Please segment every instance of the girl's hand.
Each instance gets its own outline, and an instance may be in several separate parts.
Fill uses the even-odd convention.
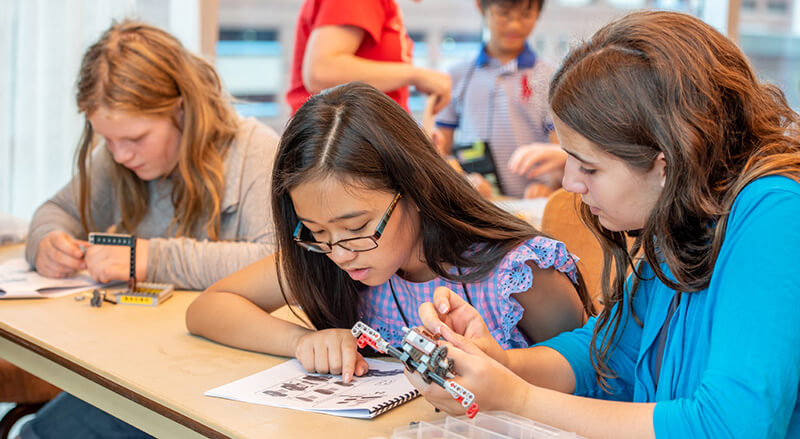
[[[433,303],[427,302],[420,305],[418,312],[425,328],[435,333],[440,333],[447,341],[454,342],[464,340],[465,343],[473,344],[491,357],[503,364],[507,364],[507,358],[506,353],[492,335],[478,311],[447,287],[439,287],[434,291]]]
[[[459,341],[448,345],[448,357],[453,359],[457,376],[454,380],[475,395],[475,401],[481,410],[504,410],[519,414],[527,399],[530,386],[527,382],[496,361],[490,358],[475,345],[463,338]],[[406,370],[406,375],[409,380],[431,404],[449,414],[457,416],[464,414],[465,408],[441,387],[434,383],[426,384],[418,372]]]
[[[567,156],[566,152],[557,144],[545,143],[534,143],[532,144],[519,146],[514,152],[509,160],[508,167],[513,173],[524,176],[529,179],[539,179],[547,177],[552,177],[548,180],[560,182],[566,162]]]
[[[92,245],[86,250],[85,259],[86,265],[90,275],[93,279],[99,282],[104,283],[115,281],[125,281],[129,279],[130,275],[130,248],[125,246],[97,245]],[[147,272],[147,264],[149,252],[149,241],[146,239],[137,239],[136,256],[136,272],[135,274],[137,281],[145,281]]]
[[[83,258],[84,255],[81,247],[85,248],[89,245],[87,242],[78,240],[72,237],[65,232],[56,230],[49,233],[40,242],[35,263],[36,271],[43,276],[57,278],[61,278],[69,276],[78,271],[86,268],[86,264]]]
[[[295,356],[305,369],[310,372],[341,374],[345,383],[349,383],[353,375],[360,376],[369,370],[368,364],[357,350],[356,340],[348,329],[326,329],[319,331],[313,331],[299,337],[296,347]]]

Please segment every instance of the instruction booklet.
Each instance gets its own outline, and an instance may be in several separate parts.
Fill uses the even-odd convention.
[[[51,298],[63,296],[94,288],[98,288],[108,285],[95,282],[85,271],[66,278],[47,278],[32,270],[26,261],[21,258],[15,258],[0,264],[0,299],[41,298]]]
[[[418,392],[405,377],[403,363],[366,358],[370,370],[362,376],[354,376],[350,383],[344,383],[339,375],[308,373],[296,359],[291,360],[274,367],[239,380],[208,391],[204,395],[252,403],[354,418],[372,418],[418,396]]]

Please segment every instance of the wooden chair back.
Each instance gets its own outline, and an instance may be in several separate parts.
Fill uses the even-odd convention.
[[[543,232],[564,243],[569,251],[580,258],[578,265],[582,273],[589,294],[593,299],[597,311],[601,310],[602,306],[599,301],[601,296],[600,281],[602,271],[603,257],[601,246],[589,229],[582,222],[579,217],[580,197],[576,194],[568,192],[562,188],[552,193],[549,197],[544,209],[541,228]]]

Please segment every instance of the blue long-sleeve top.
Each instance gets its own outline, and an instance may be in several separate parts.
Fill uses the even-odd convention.
[[[643,278],[634,297],[633,308],[643,325],[636,324],[626,299],[611,310],[622,315],[616,346],[609,357],[609,366],[618,374],[611,382],[615,393],[605,393],[597,383],[589,354],[589,345],[596,319],[590,319],[585,326],[540,344],[555,349],[567,359],[575,375],[577,395],[606,399],[639,402],[656,402],[652,423],[657,438],[784,438],[800,438],[800,407],[797,402],[800,382],[800,240],[800,185],[787,177],[773,176],[759,179],[745,187],[736,198],[729,218],[724,242],[716,262],[708,288],[695,293],[684,293],[669,323],[658,384],[653,376],[653,358],[657,352],[658,336],[675,293],[655,277],[650,266],[643,262]],[[630,294],[631,278],[625,291]]]

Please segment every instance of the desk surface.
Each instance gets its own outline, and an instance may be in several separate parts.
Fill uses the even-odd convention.
[[[86,300],[77,303],[73,298],[0,300],[0,356],[157,437],[223,437],[246,438],[275,437],[343,437],[352,438],[389,437],[395,428],[405,426],[411,421],[439,419],[445,415],[435,413],[431,405],[420,397],[372,420],[358,420],[257,405],[202,396],[205,391],[279,364],[284,358],[230,348],[188,334],[184,322],[185,311],[197,293],[179,291],[165,303],[155,308],[105,304],[100,308],[92,308]],[[20,245],[12,248],[0,248],[0,255],[21,254]]]

